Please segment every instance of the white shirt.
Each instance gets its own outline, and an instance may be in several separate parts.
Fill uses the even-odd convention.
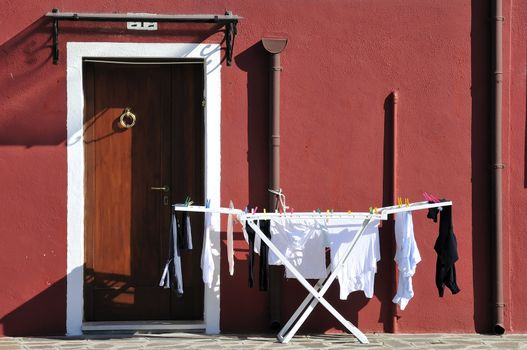
[[[411,212],[395,213],[395,226],[396,248],[395,260],[398,266],[399,276],[397,291],[392,303],[400,304],[400,310],[404,310],[410,300],[414,295],[412,283],[412,277],[415,273],[417,264],[422,260],[414,237],[413,222]]]
[[[316,279],[326,277],[325,243],[325,239],[321,225],[324,220],[304,219],[277,218],[272,220],[270,226],[271,240],[292,265],[307,279]],[[283,263],[274,252],[270,249],[268,259],[269,265],[283,265]],[[286,268],[286,278],[296,278],[290,270]]]
[[[369,298],[373,298],[375,275],[377,271],[377,263],[380,259],[379,231],[378,230],[379,220],[372,220],[367,226],[362,234],[356,242],[348,259],[344,261],[346,254],[351,246],[354,238],[362,227],[365,219],[331,219],[327,225],[327,241],[331,249],[331,265],[333,272],[342,260],[345,264],[338,270],[337,275],[340,286],[340,300],[346,300],[348,295],[352,292],[360,290],[364,292],[365,296]]]
[[[212,250],[212,244],[210,239],[211,223],[211,213],[205,213],[205,232],[203,240],[202,254],[201,259],[201,265],[203,276],[202,276],[204,284],[205,284],[210,288],[213,282],[214,268],[215,268],[213,259]]]
[[[234,273],[234,259],[233,238],[233,219],[232,214],[228,214],[227,227],[227,257],[228,261],[229,273],[232,276]],[[233,207],[232,200],[230,204],[231,209]]]

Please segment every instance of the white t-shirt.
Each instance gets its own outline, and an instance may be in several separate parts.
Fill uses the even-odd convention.
[[[325,239],[322,226],[323,220],[307,219],[275,218],[271,220],[270,228],[271,236],[271,240],[292,265],[307,279],[316,279],[326,277],[325,243]],[[268,259],[269,265],[283,265],[278,256],[270,249]],[[286,268],[286,278],[296,278],[290,270]]]
[[[415,273],[417,264],[422,260],[415,240],[412,216],[411,212],[402,212],[395,215],[395,226],[396,248],[395,260],[398,266],[399,276],[397,291],[392,303],[400,304],[400,310],[404,310],[410,300],[414,295],[412,281],[412,277]]]
[[[212,245],[210,237],[211,225],[211,213],[205,213],[205,234],[204,234],[202,251],[201,260],[202,276],[204,284],[206,284],[210,288],[212,285],[214,274],[214,262],[212,252]]]
[[[358,239],[350,255],[343,265],[337,273],[337,277],[340,285],[340,300],[346,300],[348,295],[352,292],[360,290],[364,291],[365,296],[369,298],[373,298],[375,276],[377,269],[377,263],[380,259],[379,231],[378,230],[379,220],[372,220],[367,226],[362,234]],[[331,219],[327,225],[327,241],[331,249],[331,262],[332,272],[338,266],[339,262],[345,259],[346,254],[351,246],[353,240],[362,227],[364,219]]]

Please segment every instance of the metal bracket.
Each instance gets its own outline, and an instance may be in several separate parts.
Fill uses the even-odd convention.
[[[58,23],[58,19],[54,18],[53,21],[52,31],[54,32],[52,33],[53,39],[53,48],[52,46],[53,54],[53,64],[58,64],[59,55],[58,38],[59,28]],[[58,13],[58,9],[54,9],[53,8],[52,13]]]
[[[53,63],[58,65],[59,55],[59,20],[78,21],[122,22],[158,22],[181,23],[208,23],[225,25],[225,40],[226,45],[225,52],[225,57],[227,66],[231,66],[234,46],[234,40],[237,33],[237,22],[244,17],[234,15],[229,10],[223,15],[170,15],[148,14],[127,14],[105,13],[62,13],[57,8],[53,10],[45,15],[53,20],[52,31],[53,47],[52,45]]]
[[[233,22],[231,22],[226,24],[226,31],[225,35],[226,47],[226,56],[227,66],[231,66],[234,45],[234,41],[235,37],[237,34],[237,21]],[[232,16],[232,12],[228,11],[224,15],[231,16]]]

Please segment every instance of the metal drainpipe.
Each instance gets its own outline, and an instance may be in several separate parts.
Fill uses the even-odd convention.
[[[397,125],[398,103],[399,97],[397,91],[392,91],[392,112],[393,141],[392,147],[393,174],[392,182],[393,204],[397,203],[397,196],[398,192],[396,187],[397,183],[396,179],[397,177]],[[397,304],[393,304],[392,331],[394,333],[398,333],[398,313]],[[392,295],[395,295],[397,291],[398,270],[396,266],[392,259],[392,263],[394,263],[394,276],[392,290]],[[394,245],[392,253],[392,256],[395,256],[396,249]]]
[[[492,192],[493,214],[492,230],[494,241],[494,259],[493,263],[494,269],[494,293],[495,303],[493,307],[494,323],[494,333],[501,334],[505,333],[504,322],[504,307],[505,307],[503,295],[503,261],[502,250],[503,246],[502,237],[502,174],[504,167],[502,160],[502,91],[503,73],[502,68],[503,64],[502,59],[502,31],[504,18],[502,11],[502,0],[494,0],[493,16],[495,21],[494,34],[493,60],[494,66],[493,82],[494,92],[494,105],[492,123],[494,132],[493,139],[493,161]]]
[[[282,69],[280,62],[280,54],[286,47],[288,40],[284,38],[262,38],[262,43],[267,52],[271,53],[270,80],[270,103],[269,107],[270,115],[270,183],[269,188],[276,190],[280,190],[280,73]],[[270,319],[272,328],[279,328],[281,324],[281,301],[282,279],[280,270],[270,267],[269,297]],[[270,193],[269,200],[269,209],[272,210],[277,207],[277,197]]]

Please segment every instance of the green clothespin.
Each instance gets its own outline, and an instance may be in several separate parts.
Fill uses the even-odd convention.
[[[191,206],[193,203],[193,201],[192,201],[190,196],[187,196],[185,199],[185,203],[184,201],[185,206]]]

